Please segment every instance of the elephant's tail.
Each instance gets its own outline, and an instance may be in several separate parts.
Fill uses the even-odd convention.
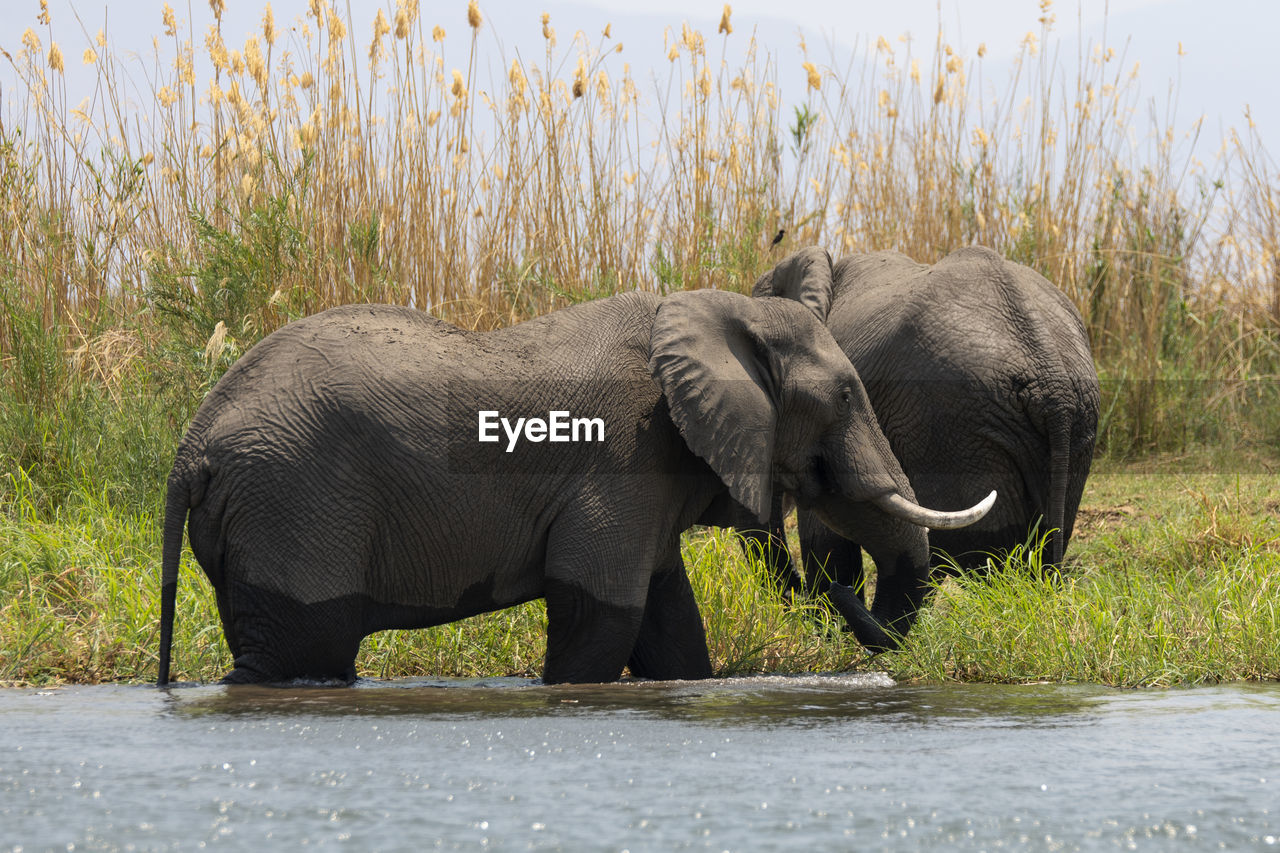
[[[1059,567],[1064,557],[1066,544],[1065,510],[1070,479],[1071,441],[1071,418],[1065,413],[1057,413],[1050,421],[1050,471],[1048,512],[1045,519],[1048,529],[1052,530],[1051,551],[1051,566]]]
[[[176,602],[176,591],[184,532],[190,501],[190,492],[185,483],[177,482],[172,477],[168,485],[163,533],[161,580],[160,645],[157,685],[164,686],[169,683],[170,665]]]

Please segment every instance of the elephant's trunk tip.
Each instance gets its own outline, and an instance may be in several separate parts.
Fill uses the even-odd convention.
[[[901,637],[891,631],[871,614],[861,599],[852,588],[834,582],[827,593],[829,599],[843,618],[861,645],[874,654],[897,649],[901,642]]]

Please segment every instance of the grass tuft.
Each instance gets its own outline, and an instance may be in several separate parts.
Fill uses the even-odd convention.
[[[1280,519],[1276,513],[1277,488],[1270,478],[1253,478],[1244,486],[1201,475],[1208,482],[1190,490],[1166,477],[1148,481],[1157,484],[1149,493],[1151,518],[1130,521],[1101,539],[1084,544],[1061,576],[1039,572],[1045,541],[990,561],[990,574],[949,579],[940,583],[932,606],[924,613],[901,650],[887,660],[900,677],[945,680],[1009,682],[1090,682],[1129,687],[1208,683],[1231,679],[1280,679]]]

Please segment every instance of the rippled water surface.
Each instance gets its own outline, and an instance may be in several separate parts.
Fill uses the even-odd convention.
[[[520,680],[363,683],[353,688],[93,687],[0,691],[0,849],[133,849],[326,845],[360,849],[760,850],[831,842],[838,849],[939,849],[1265,848],[1280,841],[1280,687],[1268,685],[1136,692],[1050,686],[898,686],[881,676],[799,676],[672,684],[638,683],[591,687],[544,687]]]

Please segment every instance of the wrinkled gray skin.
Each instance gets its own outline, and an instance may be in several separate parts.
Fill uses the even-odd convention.
[[[1007,551],[1025,542],[1034,524],[1042,531],[1055,530],[1048,557],[1054,566],[1062,562],[1092,458],[1099,408],[1099,386],[1083,321],[1070,301],[1042,276],[987,249],[975,247],[955,251],[930,268],[894,251],[852,255],[832,266],[825,250],[811,247],[786,259],[757,282],[754,295],[793,297],[827,319],[828,328],[860,374],[882,428],[922,504],[941,510],[971,504],[992,488],[1001,496],[983,520],[962,529],[930,531],[931,548],[950,554],[961,568],[984,567],[987,554]],[[844,611],[853,607],[851,587],[862,588],[861,536],[843,537],[819,522],[814,513],[800,509],[799,529],[806,582],[821,591],[831,579],[839,584],[831,594]],[[775,505],[771,541],[761,537],[780,588],[789,593],[800,587],[786,550],[775,546],[781,533],[781,505]],[[883,578],[883,557],[868,548]]]
[[[821,322],[791,301],[701,290],[666,297],[633,293],[572,307],[501,331],[465,332],[415,310],[380,305],[337,308],[288,325],[259,343],[228,372],[202,404],[178,450],[168,484],[162,578],[160,684],[167,684],[179,553],[188,512],[191,548],[212,583],[234,665],[225,682],[258,682],[310,677],[352,680],[360,638],[378,630],[427,627],[545,597],[549,621],[544,681],[615,681],[627,665],[635,675],[660,679],[703,678],[711,674],[702,622],[680,557],[679,534],[693,524],[728,524],[743,506],[763,521],[775,489],[822,515],[827,504],[849,505],[892,493],[915,499],[880,430],[857,375]],[[479,443],[476,413],[483,408],[508,417],[545,417],[552,409],[605,420],[604,443],[506,443]],[[921,526],[895,526],[902,552],[926,554],[927,538]],[[847,512],[847,535],[861,531],[857,512]]]

